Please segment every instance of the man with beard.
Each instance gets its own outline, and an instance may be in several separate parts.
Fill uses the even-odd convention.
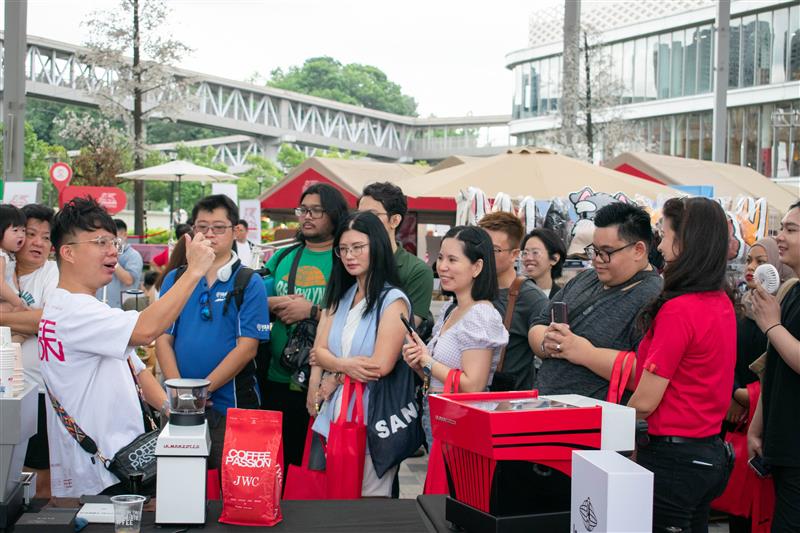
[[[332,247],[334,235],[339,222],[347,216],[348,208],[346,201],[339,190],[330,185],[319,183],[311,186],[304,191],[295,210],[300,226],[297,236],[299,243],[289,248],[288,253],[284,250],[277,251],[266,265],[274,282],[268,289],[269,311],[275,315],[271,332],[270,359],[263,391],[265,409],[283,412],[283,440],[284,464],[300,465],[309,418],[306,406],[306,392],[291,382],[291,374],[280,363],[281,355],[297,323],[306,319],[319,320],[321,306],[324,301],[325,290],[332,266]]]

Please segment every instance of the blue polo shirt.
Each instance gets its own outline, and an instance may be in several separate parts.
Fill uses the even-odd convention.
[[[262,342],[269,340],[269,319],[265,287],[257,274],[252,276],[245,290],[241,309],[237,309],[235,297],[230,300],[227,313],[222,314],[227,293],[233,290],[238,267],[225,282],[218,279],[209,288],[205,276],[201,279],[177,319],[165,332],[175,337],[173,347],[181,377],[205,379],[235,347],[238,337],[255,338]],[[240,407],[239,403],[246,398],[248,404],[253,404],[253,397],[257,402],[259,393],[254,372],[254,364],[252,360],[237,376],[212,393],[213,408],[224,415],[229,407]],[[160,294],[166,293],[174,284],[176,271],[174,269],[165,277]],[[203,317],[209,314],[202,310],[209,306],[211,311],[209,320]],[[241,405],[241,407],[256,408],[258,405]]]

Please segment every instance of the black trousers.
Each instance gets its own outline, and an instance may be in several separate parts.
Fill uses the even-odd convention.
[[[775,485],[776,505],[774,513],[772,528],[772,533],[795,531],[800,531],[800,467],[792,467],[773,465],[771,467]]]
[[[282,428],[284,463],[284,469],[288,468],[288,464],[301,465],[304,448],[305,439],[310,417],[306,408],[306,392],[290,390],[289,384],[267,381],[266,390],[262,390],[262,407],[267,410],[279,411],[283,413]]]
[[[637,450],[637,463],[654,473],[654,489],[653,532],[677,531],[696,533],[706,533],[708,529],[708,518],[711,501],[723,492],[728,481],[729,473],[725,451],[721,439],[711,442],[678,444],[653,441]]]

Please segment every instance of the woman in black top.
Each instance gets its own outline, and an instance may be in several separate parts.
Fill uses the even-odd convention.
[[[766,364],[762,385],[762,393],[748,432],[748,449],[750,457],[761,456],[771,471],[774,480],[776,504],[771,531],[800,531],[800,417],[797,412],[800,407],[800,284],[795,284],[779,305],[776,298],[759,286],[754,291],[752,301],[753,314],[759,327],[766,335],[769,341]],[[790,267],[800,278],[800,201],[791,206],[781,223],[781,229],[776,238],[781,262]]]
[[[792,270],[780,262],[778,246],[773,238],[767,237],[755,243],[748,252],[746,259],[745,281],[749,290],[742,298],[743,311],[737,322],[737,357],[735,371],[734,388],[729,409],[726,416],[725,431],[747,431],[747,427],[751,402],[757,402],[760,395],[758,376],[749,369],[749,365],[767,349],[767,338],[758,326],[754,317],[752,300],[754,291],[758,283],[754,277],[754,272],[760,265],[770,264],[778,270],[781,282],[795,276]],[[729,526],[731,533],[749,533],[752,527],[750,513],[752,509],[744,508],[735,515],[730,515]],[[747,484],[747,489],[755,499],[764,488],[761,482]],[[749,458],[736,456],[736,462],[746,463]]]
[[[537,228],[524,237],[521,246],[521,260],[524,267],[524,274],[533,280],[539,288],[552,300],[561,288],[554,281],[561,277],[564,262],[566,258],[566,248],[562,240],[554,231],[544,228]]]

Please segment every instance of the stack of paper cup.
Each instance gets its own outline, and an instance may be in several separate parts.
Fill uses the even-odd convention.
[[[11,343],[15,351],[15,363],[13,379],[13,396],[20,396],[24,389],[25,383],[23,365],[22,352],[21,343]]]
[[[6,326],[0,329],[0,398],[9,398],[13,397],[14,374],[16,359],[16,351],[10,341],[10,330]]]

